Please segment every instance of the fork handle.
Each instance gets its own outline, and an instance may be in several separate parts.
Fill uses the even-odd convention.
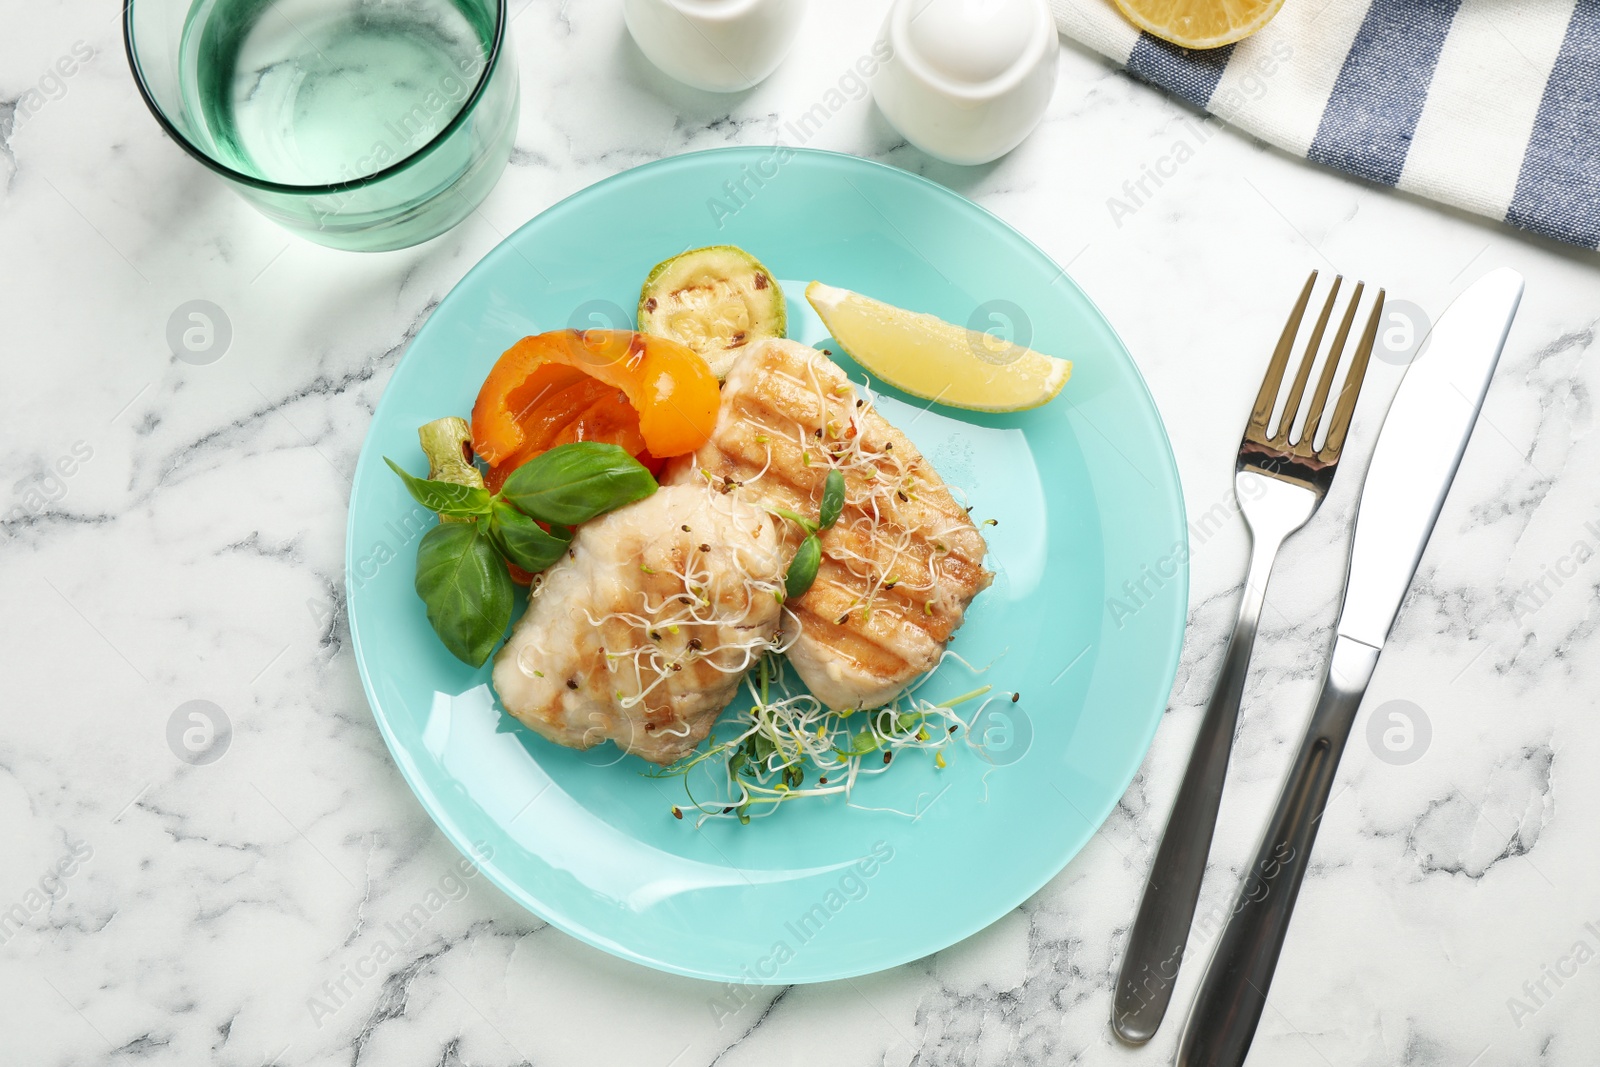
[[[1292,529],[1256,529],[1238,619],[1227,647],[1222,668],[1202,720],[1193,751],[1159,847],[1126,948],[1114,996],[1112,1028],[1125,1042],[1142,1043],[1153,1037],[1167,1010],[1192,922],[1212,840],[1238,718],[1240,704],[1267,583],[1277,552]]]
[[[1379,650],[1342,635],[1337,639],[1322,693],[1253,865],[1246,871],[1237,901],[1205,974],[1182,1039],[1177,1067],[1242,1067],[1259,1022],[1321,818],[1327,806],[1336,770],[1364,692],[1379,657]]]

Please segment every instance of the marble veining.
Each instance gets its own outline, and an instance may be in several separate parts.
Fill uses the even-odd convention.
[[[1169,424],[1192,521],[1228,501],[1236,439],[1270,343],[1306,270],[1341,270],[1437,313],[1477,273],[1504,264],[1525,272],[1528,292],[1463,468],[1355,728],[1251,1061],[1259,1065],[1588,1066],[1600,1041],[1600,875],[1592,831],[1600,811],[1600,608],[1600,438],[1594,434],[1600,280],[1595,257],[1313,168],[1210,121],[1068,45],[1051,109],[1033,137],[1000,162],[966,170],[931,160],[906,144],[842,78],[871,46],[886,5],[813,0],[791,58],[761,87],[715,98],[668,82],[627,40],[618,3],[520,0],[513,5],[523,122],[507,174],[477,214],[428,246],[366,258],[322,249],[277,231],[163,138],[131,87],[114,10],[45,5],[12,12],[0,54],[0,333],[4,357],[0,556],[5,693],[0,741],[0,1064],[101,1064],[736,1067],[778,1064],[898,1067],[1170,1063],[1181,1025],[1176,1014],[1147,1049],[1119,1047],[1107,1029],[1111,985],[1136,900],[1232,624],[1248,543],[1234,514],[1194,537],[1188,639],[1164,723],[1134,783],[1085,850],[1040,893],[986,931],[929,959],[845,983],[737,991],[647,971],[579,944],[514,905],[459,859],[405,788],[368,713],[352,661],[342,588],[347,487],[370,415],[410,337],[470,265],[531,215],[598,179],[666,154],[785,138],[821,102],[803,142],[888,162],[947,184],[1011,221],[1064,265],[1122,333]],[[1342,472],[1320,514],[1286,546],[1271,585],[1198,930],[1174,1000],[1181,1013],[1254,843],[1310,709],[1331,632],[1358,481],[1398,368],[1376,363]],[[223,310],[232,339],[213,362],[178,361],[164,339],[174,309],[199,299]],[[232,741],[215,764],[175,759],[167,723],[190,700],[206,700],[226,715]],[[1433,736],[1415,763],[1384,763],[1367,744],[1369,721],[1397,699],[1423,709]],[[1129,212],[1122,188],[1182,138],[1188,149],[1176,171]]]

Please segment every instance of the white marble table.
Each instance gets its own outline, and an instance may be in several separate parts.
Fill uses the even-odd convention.
[[[59,1063],[721,1066],[1169,1063],[1178,1025],[1141,1051],[1116,1045],[1106,1024],[1119,947],[1214,672],[1243,571],[1246,532],[1237,518],[1195,535],[1189,641],[1164,727],[1123,803],[1089,847],[1039,895],[980,935],[926,960],[854,982],[766,990],[720,1025],[709,1005],[718,988],[625,964],[547,927],[476,878],[371,978],[350,969],[458,860],[392,766],[361,694],[342,610],[345,498],[371,410],[414,331],[462,274],[505,234],[554,201],[620,169],[694,148],[765,141],[825,97],[869,44],[884,5],[816,0],[793,58],[754,92],[718,99],[667,84],[627,41],[616,0],[517,3],[524,117],[512,165],[478,217],[423,248],[362,258],[286,237],[164,139],[131,88],[114,11],[103,5],[16,5],[0,38],[0,328],[4,364],[0,784],[0,1063],[40,1067]],[[1595,258],[1314,169],[1218,127],[1070,46],[1043,127],[1008,159],[968,171],[937,165],[902,143],[863,99],[849,99],[808,141],[927,173],[1007,218],[1065,264],[1126,338],[1168,422],[1192,518],[1227,500],[1238,427],[1288,298],[1308,268],[1336,266],[1437,313],[1472,276],[1500,264],[1525,272],[1528,293],[1452,498],[1356,728],[1251,1062],[1256,1065],[1588,1065],[1600,1040],[1600,775],[1600,611],[1596,332],[1600,287]],[[1343,475],[1327,507],[1287,549],[1271,592],[1204,907],[1222,901],[1251,850],[1310,704],[1329,629],[1357,478]],[[195,298],[223,307],[233,331],[225,358],[203,367],[174,360],[164,339],[170,313]],[[1410,766],[1379,762],[1361,739],[1373,708],[1401,698],[1425,709],[1432,746]],[[168,718],[191,699],[223,708],[234,736],[219,762],[188,767],[168,749]],[[1114,219],[1107,202],[1163,155],[1186,159],[1135,213]],[[1369,404],[1352,455],[1364,458],[1376,427]],[[71,77],[45,80],[58,58],[78,53]],[[1200,968],[1188,967],[1176,998],[1186,1005]],[[1375,385],[1392,390],[1399,371],[1380,365]]]

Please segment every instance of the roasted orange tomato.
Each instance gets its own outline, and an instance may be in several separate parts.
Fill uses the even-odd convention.
[[[473,447],[492,466],[487,481],[494,491],[517,466],[557,445],[584,439],[618,444],[656,471],[665,458],[693,451],[707,440],[714,426],[720,398],[717,383],[705,360],[687,347],[665,338],[615,330],[560,330],[523,338],[501,356],[481,387],[472,415]]]

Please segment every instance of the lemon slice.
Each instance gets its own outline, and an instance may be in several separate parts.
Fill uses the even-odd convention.
[[[949,406],[979,411],[1006,412],[1030,409],[1047,403],[1060,392],[1071,372],[1070,363],[1000,339],[992,335],[951,324],[932,315],[908,311],[852,292],[812,281],[805,294],[837,343],[868,371],[902,391]]]
[[[1285,0],[1112,0],[1122,13],[1136,26],[1163,40],[1191,49],[1210,49],[1232,44],[1260,30],[1277,14]]]

